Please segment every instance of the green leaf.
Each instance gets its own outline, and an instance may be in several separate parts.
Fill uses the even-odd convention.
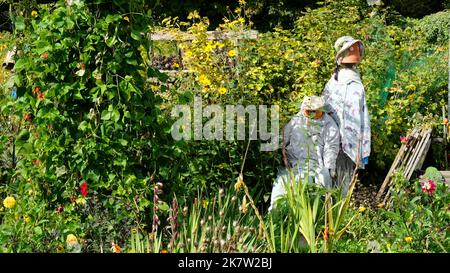
[[[119,139],[119,143],[123,146],[126,146],[128,143],[128,141],[124,139]]]
[[[39,227],[35,227],[33,230],[36,235],[41,236],[43,232],[41,228],[42,227],[37,226]]]
[[[157,205],[160,210],[164,212],[167,212],[169,210],[169,206],[166,202],[162,201],[159,201]]]
[[[107,111],[108,110],[103,110],[101,115],[101,119],[104,120],[110,120],[111,118],[111,112]]]
[[[22,70],[25,66],[26,68],[27,63],[25,59],[21,59],[17,60],[17,61],[14,66],[14,70],[17,71]]]
[[[135,30],[134,29],[131,33],[131,37],[135,40],[140,41],[141,39],[141,33],[139,31]]]
[[[65,167],[66,166],[62,166],[60,167],[56,167],[56,171],[55,172],[57,176],[58,177],[59,177],[67,173],[67,171]]]
[[[120,118],[120,114],[118,110],[116,109],[114,109],[112,113],[112,117],[114,121],[114,122],[118,122]]]
[[[20,16],[17,16],[15,19],[15,26],[16,30],[19,30],[20,31],[25,29],[25,24],[24,17]]]
[[[117,40],[115,35],[111,37],[106,40],[106,43],[108,47],[113,47]]]
[[[83,121],[79,124],[78,128],[79,130],[84,131],[86,130],[88,126],[88,122],[87,121]]]

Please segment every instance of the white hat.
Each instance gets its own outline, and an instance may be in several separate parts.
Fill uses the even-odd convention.
[[[324,110],[325,106],[325,102],[323,98],[318,96],[305,96],[302,104],[301,109],[306,110]]]
[[[361,57],[363,57],[364,53],[364,45],[362,41],[360,40],[354,39],[353,37],[349,36],[343,36],[336,40],[336,41],[334,45],[334,48],[337,53],[336,54],[336,61],[340,66],[343,56],[344,58],[343,53],[353,45],[359,42],[361,46],[360,51]]]

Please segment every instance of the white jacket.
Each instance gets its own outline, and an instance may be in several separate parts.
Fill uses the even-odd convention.
[[[362,163],[363,158],[369,157],[371,150],[371,134],[369,114],[368,109],[366,104],[364,87],[361,81],[359,73],[356,69],[346,68],[340,68],[338,75],[338,81],[336,81],[334,75],[328,82],[324,89],[323,96],[326,102],[330,107],[329,112],[339,127],[341,139],[342,149],[360,169],[365,167]]]
[[[334,121],[328,114],[324,113],[321,119],[312,119],[304,116],[302,111],[294,116],[284,129],[284,140],[287,160],[290,166],[295,171],[305,171],[309,169],[312,172],[319,172],[322,168],[331,169],[336,169],[336,161],[340,145],[339,130],[337,125]]]

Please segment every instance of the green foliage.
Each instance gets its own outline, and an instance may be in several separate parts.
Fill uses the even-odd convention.
[[[151,31],[151,12],[141,13],[148,8],[147,1],[100,1],[69,5],[63,2],[39,8],[36,15],[31,15],[30,5],[23,13],[15,12],[13,37],[18,49],[14,74],[1,70],[1,81],[7,80],[2,89],[0,99],[1,201],[7,196],[14,196],[18,204],[0,212],[0,252],[43,251],[47,252],[80,251],[107,252],[111,244],[125,245],[129,238],[127,249],[133,252],[158,252],[164,249],[174,252],[261,251],[423,251],[448,251],[448,230],[443,227],[448,221],[448,189],[441,182],[434,196],[423,195],[418,182],[413,189],[399,177],[393,189],[392,209],[362,212],[348,209],[349,199],[333,201],[321,191],[309,191],[304,184],[291,194],[280,218],[265,219],[270,238],[260,236],[261,226],[248,207],[247,199],[232,192],[217,195],[218,188],[231,186],[240,170],[246,143],[237,141],[173,141],[169,133],[171,125],[170,110],[175,104],[190,104],[196,94],[207,104],[279,105],[282,111],[281,126],[295,113],[304,95],[320,94],[334,67],[334,41],[341,35],[351,35],[362,40],[366,47],[366,54],[360,67],[371,117],[372,133],[372,164],[381,169],[389,165],[398,149],[398,137],[405,134],[420,115],[433,125],[446,102],[447,60],[445,13],[416,20],[401,18],[380,7],[370,7],[357,0],[327,1],[315,9],[308,9],[295,22],[292,30],[274,29],[270,32],[259,34],[256,40],[225,39],[217,42],[206,39],[206,31],[211,27],[209,20],[191,12],[188,23],[170,19],[168,25],[175,33],[187,29],[195,36],[193,42],[179,44],[183,50],[186,73],[171,78],[151,67],[154,45],[144,33]],[[260,152],[259,141],[251,141],[245,163],[244,175],[259,208],[265,208],[264,194],[270,191],[281,157],[279,152]],[[242,0],[238,8],[217,30],[236,32],[247,30],[251,27],[245,5]],[[187,208],[187,214],[174,202],[170,205],[152,196],[151,185],[161,181],[167,186],[162,198],[177,196]],[[82,249],[63,249],[69,234],[76,234]],[[86,180],[88,187],[87,197],[80,191],[80,186]],[[172,48],[161,50],[161,55],[171,54],[176,50]],[[17,88],[17,101],[10,96],[13,87]],[[17,161],[12,162],[13,146]],[[286,19],[297,15],[286,12]],[[6,37],[9,49],[12,37]]]
[[[262,252],[267,251],[267,244],[262,238],[257,219],[243,194],[231,188],[225,192],[222,188],[210,196],[199,191],[193,203],[186,200],[179,205],[178,200],[175,196],[170,206],[163,210],[159,209],[154,212],[158,219],[167,219],[167,221],[162,220],[160,225],[157,225],[153,232],[147,237],[136,231],[133,231],[125,250],[129,252],[152,253],[164,252],[179,253],[189,253],[224,252],[228,253],[241,252]]]
[[[155,173],[164,165],[164,145],[154,145],[168,137],[162,128],[170,125],[159,117],[161,113],[158,106],[161,99],[150,90],[144,79],[159,75],[142,61],[142,53],[149,50],[149,41],[141,33],[148,31],[149,22],[148,15],[134,12],[134,8],[142,10],[142,1],[136,1],[132,7],[128,1],[117,1],[113,3],[97,1],[95,5],[76,4],[67,7],[63,1],[53,11],[42,10],[37,18],[15,17],[16,35],[25,34],[28,38],[18,45],[19,50],[14,74],[5,85],[6,91],[17,86],[18,100],[2,105],[2,113],[12,113],[20,129],[15,141],[18,161],[13,180],[22,185],[30,179],[39,186],[40,204],[46,204],[45,210],[53,211],[60,206],[64,206],[65,226],[81,222],[71,229],[73,233],[82,227],[83,233],[100,245],[94,246],[89,241],[84,244],[86,251],[102,249],[105,241],[122,236],[129,230],[129,226],[141,222],[145,217],[144,210],[151,204],[146,198],[151,175]],[[84,180],[88,183],[89,193],[86,199],[80,197],[79,186]],[[79,200],[83,206],[77,206],[75,200]],[[12,191],[10,182],[6,191]],[[137,204],[136,209],[131,209],[132,204]]]
[[[369,209],[365,210],[361,213],[363,217],[357,217],[347,230],[347,234],[343,240],[337,246],[338,251],[361,252],[367,251],[376,252],[423,252],[427,253],[440,252],[448,252],[450,244],[449,238],[448,223],[450,219],[450,213],[449,209],[450,199],[449,186],[440,180],[435,180],[437,187],[435,191],[432,195],[422,192],[420,181],[417,180],[410,184],[401,177],[401,175],[397,175],[394,181],[394,187],[391,191],[392,196],[390,205],[388,209],[383,208]]]
[[[423,31],[424,35],[425,35],[428,42],[433,43],[447,43],[449,38],[450,18],[450,10],[439,12],[425,17],[419,22],[419,26]]]

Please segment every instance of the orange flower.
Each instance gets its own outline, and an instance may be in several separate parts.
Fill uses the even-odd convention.
[[[121,247],[113,242],[112,241],[112,245],[111,249],[113,253],[121,253],[122,251]]]
[[[42,57],[40,58],[47,59],[48,59],[48,55],[44,54],[39,55]]]
[[[43,93],[38,93],[38,99],[42,101],[42,99],[43,101],[45,97]]]
[[[26,121],[31,121],[30,114],[29,113],[25,113],[23,117],[23,120]]]
[[[32,164],[35,165],[40,165],[41,163],[42,162],[38,159],[34,159],[36,160],[32,160]]]
[[[40,93],[40,88],[38,87],[34,87],[32,91],[34,95],[35,94]]]

